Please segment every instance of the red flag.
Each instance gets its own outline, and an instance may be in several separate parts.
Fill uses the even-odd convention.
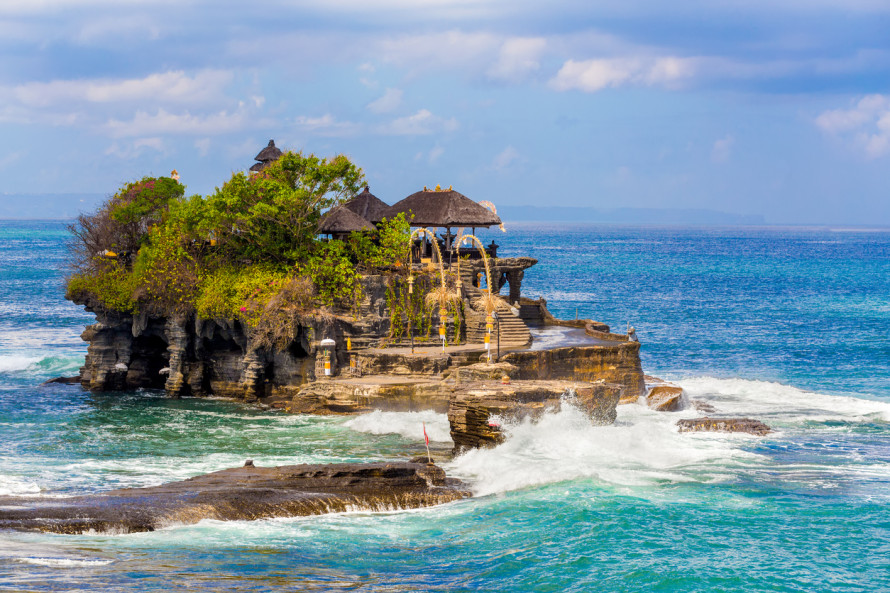
[[[429,438],[427,433],[425,429],[425,423],[422,423],[423,428],[423,432],[425,439],[425,443],[427,446],[428,448],[429,442]]]

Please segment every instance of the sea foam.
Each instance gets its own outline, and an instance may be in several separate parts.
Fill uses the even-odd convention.
[[[0,474],[0,496],[31,495],[39,493],[41,489],[38,484],[19,477],[2,474]]]
[[[867,400],[854,397],[823,394],[773,382],[735,378],[721,379],[710,377],[696,377],[678,381],[690,398],[702,400],[714,406],[717,411],[711,415],[741,415],[756,418],[765,422],[791,426],[809,422],[841,421],[846,422],[890,422],[890,402]]]
[[[656,412],[637,404],[620,406],[618,420],[611,426],[593,426],[585,412],[565,402],[559,411],[547,412],[537,420],[504,425],[506,441],[493,449],[475,449],[455,458],[447,467],[450,474],[470,480],[475,494],[484,495],[569,480],[589,478],[604,484],[627,486],[643,486],[669,482],[710,481],[722,479],[726,473],[728,462],[754,462],[761,457],[743,450],[740,445],[753,438],[748,435],[712,434],[687,435],[677,432],[675,415]]]
[[[423,441],[423,425],[425,424],[430,441],[447,443],[451,442],[449,422],[447,416],[430,410],[413,412],[394,412],[376,411],[358,416],[343,424],[354,431],[378,435],[385,434],[398,434],[407,438]]]

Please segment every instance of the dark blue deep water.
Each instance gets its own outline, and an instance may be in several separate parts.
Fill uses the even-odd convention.
[[[513,225],[507,234],[489,230],[482,239],[497,239],[503,255],[531,255],[541,263],[524,274],[524,295],[545,298],[556,316],[595,318],[622,330],[633,324],[641,340],[645,371],[680,382],[691,399],[711,403],[720,413],[758,417],[776,430],[766,437],[677,433],[675,422],[697,412],[656,413],[637,405],[621,406],[615,425],[595,428],[572,407],[508,429],[510,438],[496,449],[472,452],[445,464],[448,471],[471,482],[477,497],[450,505],[411,512],[355,513],[313,518],[172,526],[150,534],[62,536],[0,532],[0,591],[236,590],[241,591],[890,591],[890,233],[823,229],[707,229]],[[72,386],[39,386],[47,378],[77,372],[86,350],[78,335],[92,317],[63,299],[66,227],[58,222],[0,222],[0,494],[55,496],[120,487],[151,485],[236,465],[251,457],[260,465],[351,460],[399,459],[422,446],[421,420],[438,448],[448,448],[447,418],[434,413],[376,413],[354,418],[289,416],[220,400],[170,400],[155,392],[91,394]]]

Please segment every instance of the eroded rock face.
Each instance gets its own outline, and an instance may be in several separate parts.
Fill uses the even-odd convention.
[[[473,364],[454,368],[449,375],[457,381],[483,381],[487,380],[500,381],[506,376],[510,380],[517,377],[519,373],[518,367],[508,362],[481,362]]]
[[[579,407],[590,416],[592,424],[611,424],[615,419],[622,386],[608,383],[583,384],[561,381],[524,381],[505,385],[493,382],[486,382],[464,385],[454,393],[449,405],[448,414],[455,454],[467,449],[496,445],[503,441],[502,422],[517,421],[527,417],[538,417],[547,410],[557,410],[567,402]]]
[[[685,419],[676,422],[680,432],[707,431],[730,432],[740,432],[762,436],[771,432],[771,428],[767,425],[757,420],[746,418],[721,418],[701,417],[703,418]]]
[[[470,493],[460,481],[448,478],[439,466],[420,463],[356,463],[347,464],[258,467],[252,465],[224,470],[181,481],[148,488],[115,490],[102,494],[64,498],[0,498],[0,528],[74,534],[90,531],[131,533],[149,531],[176,524],[193,524],[203,519],[226,520],[253,520],[265,518],[312,515],[357,510],[377,511],[425,507],[470,497]]]
[[[338,381],[321,381],[288,390],[292,393],[290,400],[283,408],[290,413],[308,413],[321,415],[336,414],[355,414],[369,412],[373,410],[400,411],[409,411],[432,410],[442,413],[447,411],[453,387],[447,383],[436,381],[428,381],[397,383],[369,383]]]
[[[336,317],[332,320],[309,320],[296,329],[296,338],[285,351],[254,348],[244,327],[234,320],[204,320],[189,316],[165,318],[143,314],[134,316],[107,310],[92,301],[77,302],[96,315],[97,322],[84,330],[82,338],[89,342],[88,353],[80,375],[81,385],[93,391],[124,390],[142,387],[164,389],[171,395],[213,395],[255,401],[284,386],[297,386],[315,380],[318,355],[317,343],[320,337],[332,336],[342,344],[348,336],[356,343],[364,339],[362,333],[372,326],[377,332],[380,319],[370,312],[359,320],[349,317]],[[338,350],[332,361],[334,368],[348,364],[346,351]],[[376,310],[375,300],[368,297],[365,307]]]
[[[451,357],[446,353],[436,356],[413,356],[395,353],[378,352],[373,354],[364,353],[356,354],[358,364],[364,374],[415,375],[439,375],[451,365]]]
[[[574,380],[584,382],[590,382],[600,380],[621,385],[623,389],[622,396],[641,395],[645,394],[645,381],[639,354],[640,343],[636,342],[626,342],[608,346],[563,347],[549,350],[510,352],[499,359],[517,366],[520,370],[516,378],[522,380]]]

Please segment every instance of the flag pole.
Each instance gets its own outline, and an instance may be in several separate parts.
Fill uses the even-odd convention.
[[[425,428],[425,423],[422,423],[424,436],[425,440],[425,443],[428,456],[428,461],[431,465],[432,463],[429,447],[429,438]]]

